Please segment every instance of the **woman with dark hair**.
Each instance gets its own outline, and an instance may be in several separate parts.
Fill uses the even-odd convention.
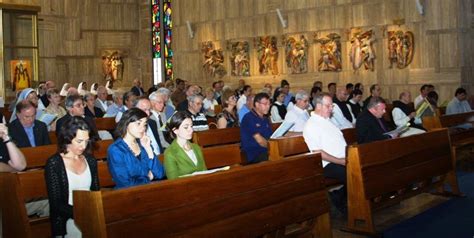
[[[175,179],[181,176],[191,174],[194,172],[207,170],[201,149],[198,145],[190,142],[193,132],[191,116],[185,112],[179,111],[170,118],[170,119],[166,126],[169,133],[167,135],[171,145],[165,150],[164,157],[164,163],[167,179]]]
[[[137,108],[131,108],[123,114],[117,126],[117,133],[119,138],[108,148],[108,162],[110,174],[116,184],[116,188],[121,188],[150,183],[153,180],[164,178],[164,171],[162,165],[153,151],[150,138],[146,135],[148,117],[145,112]]]
[[[237,101],[235,95],[233,91],[229,89],[223,91],[221,98],[223,108],[222,112],[217,115],[217,127],[218,129],[225,128],[237,127],[239,126],[239,122],[236,110]]]
[[[57,153],[48,159],[45,168],[45,178],[47,189],[50,208],[50,216],[52,236],[80,237],[82,232],[75,226],[73,212],[73,190],[88,190],[97,191],[100,189],[98,176],[96,159],[91,156],[91,144],[89,138],[89,127],[86,121],[81,117],[75,116],[66,120],[62,125],[59,131],[58,144],[58,149]]]
[[[100,118],[104,116],[104,112],[99,108],[95,106],[96,98],[92,93],[87,92],[84,96],[85,107],[84,110],[84,115],[93,118]]]

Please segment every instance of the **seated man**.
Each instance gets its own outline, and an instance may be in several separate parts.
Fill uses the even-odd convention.
[[[116,117],[116,116],[119,112],[123,113],[124,112],[123,97],[124,93],[122,91],[118,90],[116,91],[114,91],[112,95],[113,103],[110,105],[109,105],[105,114],[104,117]]]
[[[307,111],[307,108],[309,104],[309,95],[303,90],[301,90],[296,93],[295,97],[295,101],[296,101],[295,105],[292,109],[288,111],[285,117],[284,122],[290,122],[295,123],[293,127],[288,131],[293,132],[302,132],[305,124],[308,119],[309,119],[309,115]]]
[[[131,91],[124,93],[122,99],[122,103],[123,103],[121,111],[117,112],[115,119],[116,123],[118,123],[119,122],[121,118],[123,113],[129,109],[134,107],[134,105],[136,105],[137,100],[137,96],[132,92]]]
[[[272,130],[270,120],[266,115],[268,114],[271,103],[268,94],[264,93],[259,93],[255,95],[253,102],[253,109],[245,115],[240,126],[241,144],[242,149],[245,153],[248,164],[256,163],[268,160],[268,140],[272,134]]]
[[[346,88],[342,87],[337,89],[336,94],[333,101],[334,105],[333,112],[331,117],[331,121],[340,129],[352,128],[354,127],[355,119],[350,109],[350,107],[347,103],[347,100],[349,95],[347,92]]]
[[[330,118],[332,113],[333,105],[331,94],[324,93],[315,97],[315,109],[312,113],[303,130],[303,137],[310,151],[316,151],[321,153],[322,161],[324,169],[324,177],[333,178],[346,185],[346,142],[341,131],[331,122]],[[330,194],[331,200],[341,213],[346,213],[347,195],[345,186],[331,193]]]
[[[160,140],[160,138],[158,132],[159,128],[154,120],[150,119],[150,116],[152,116],[152,104],[148,98],[142,97],[143,98],[139,98],[135,107],[139,109],[140,109],[146,113],[148,117],[146,134],[147,134],[151,141],[151,145],[153,149],[153,154],[158,155],[164,153],[164,149]]]
[[[170,144],[166,141],[164,131],[160,129],[166,124],[166,111],[165,113],[166,103],[168,98],[167,93],[162,93],[164,92],[160,89],[164,89],[168,90],[165,88],[160,88],[155,92],[154,92],[149,95],[149,99],[151,103],[151,113],[149,122],[155,123],[158,130],[157,129],[157,134],[163,148],[166,149]]]
[[[400,93],[399,101],[394,101],[393,104],[392,116],[396,126],[399,127],[409,124],[410,129],[409,127],[408,131],[404,132],[401,136],[406,136],[424,133],[426,130],[422,127],[421,123],[422,123],[420,118],[416,117],[416,112],[413,108],[408,105],[411,101],[411,93],[407,91]]]
[[[17,119],[13,120],[9,125],[9,133],[12,137],[12,139],[16,144],[19,148],[24,147],[33,147],[51,144],[48,132],[47,125],[39,120],[35,120],[36,116],[36,108],[30,101],[24,100],[17,103],[16,107],[16,111]]]
[[[73,116],[77,116],[84,117],[85,120],[88,124],[91,129],[90,130],[89,135],[90,133],[90,138],[94,140],[100,140],[95,122],[93,119],[84,115],[84,104],[83,97],[79,95],[75,94],[69,96],[67,96],[65,100],[65,105],[67,113],[66,115],[59,119],[56,123],[57,128],[56,132],[57,136],[64,122],[69,118]]]
[[[372,97],[369,101],[367,105],[367,109],[364,109],[359,115],[356,122],[356,126],[357,142],[360,144],[367,143],[375,141],[388,139],[392,137],[391,135],[383,134],[389,131],[389,130],[383,118],[382,118],[386,108],[385,101],[379,97]],[[399,135],[393,135],[393,139],[394,138]]]
[[[101,109],[104,114],[106,113],[108,108],[111,104],[111,102],[109,101],[107,101],[107,95],[108,97],[107,90],[104,86],[99,86],[97,89],[97,97],[95,103],[95,107],[97,107]]]
[[[467,93],[465,89],[463,88],[459,88],[455,91],[455,95],[454,97],[448,104],[446,108],[446,115],[463,113],[472,111],[468,101],[466,100],[467,98]]]
[[[256,96],[252,94],[247,97],[247,99],[246,104],[242,106],[243,107],[239,110],[237,112],[239,119],[239,124],[241,124],[244,116],[248,113],[253,109],[253,104],[254,96]]]
[[[203,104],[203,98],[202,96],[198,94],[193,94],[195,95],[188,96],[187,100],[188,102],[188,106],[187,111],[191,117],[193,122],[193,130],[196,131],[201,131],[208,130],[209,128],[206,116],[201,111]]]

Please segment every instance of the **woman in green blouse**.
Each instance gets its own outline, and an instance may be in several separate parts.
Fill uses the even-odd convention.
[[[172,141],[171,145],[165,150],[164,157],[164,164],[166,175],[168,179],[175,179],[181,176],[191,174],[197,171],[203,171],[207,169],[204,161],[202,152],[199,146],[190,142],[193,132],[191,116],[184,112],[177,112],[172,116],[167,124],[168,135]]]

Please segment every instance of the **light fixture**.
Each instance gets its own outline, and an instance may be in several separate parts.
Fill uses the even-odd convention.
[[[283,17],[281,12],[279,8],[277,8],[276,11],[281,24],[283,28],[287,28],[287,22]]]
[[[189,36],[191,39],[194,38],[194,32],[191,26],[191,23],[188,21],[186,21],[187,28]]]

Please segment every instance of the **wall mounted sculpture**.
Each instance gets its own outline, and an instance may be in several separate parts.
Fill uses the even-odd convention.
[[[409,31],[404,32],[399,30],[400,31],[388,31],[388,49],[389,53],[388,55],[390,64],[389,68],[392,68],[394,63],[398,69],[402,69],[408,66],[412,62],[414,50],[414,34]]]
[[[201,46],[201,51],[203,55],[204,61],[202,66],[204,71],[210,76],[215,77],[222,77],[226,74],[226,70],[224,66],[224,57],[223,50],[221,49],[214,49],[214,44],[210,41],[206,41],[208,42],[203,42]]]
[[[255,39],[255,45],[257,49],[258,53],[259,71],[262,74],[267,74],[278,75],[279,71],[278,70],[278,64],[277,66],[279,52],[277,46],[277,37],[264,36],[266,37],[259,37]]]
[[[125,54],[121,51],[115,50],[104,50],[102,53],[102,64],[103,76],[105,80],[122,80],[123,78],[124,67],[124,63],[122,59],[124,55]]]
[[[227,45],[227,49],[231,51],[231,54],[229,58],[230,59],[231,67],[231,75],[234,76],[250,76],[250,72],[249,49],[249,45],[248,41],[238,41],[234,42],[228,41]]]
[[[318,71],[341,71],[342,67],[341,46],[340,39],[340,35],[335,33],[331,33],[324,37],[319,37],[315,33],[315,42],[320,43],[320,52],[321,56],[318,62]]]
[[[286,64],[288,68],[288,72],[294,74],[306,73],[308,70],[308,47],[309,45],[307,39],[302,34],[298,40],[297,37],[290,36],[284,37],[285,46]]]
[[[349,53],[350,61],[354,70],[355,71],[359,69],[363,64],[365,69],[373,71],[374,70],[375,52],[372,46],[374,33],[372,30],[361,32],[360,30],[356,30],[352,35],[351,42],[351,48]]]

